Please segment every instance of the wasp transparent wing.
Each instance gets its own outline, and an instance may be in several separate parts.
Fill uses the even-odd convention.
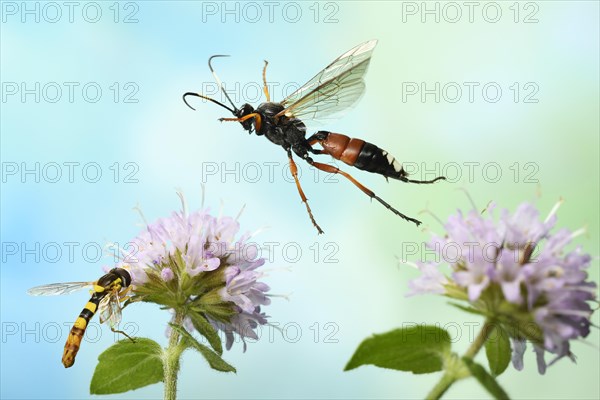
[[[72,293],[95,284],[95,282],[69,282],[65,283],[59,283],[43,285],[31,288],[26,292],[32,296],[43,296],[60,295],[64,295]]]
[[[303,86],[285,99],[280,103],[286,108],[277,115],[280,116],[295,117],[306,121],[311,120],[319,121],[329,119],[354,105],[364,93],[365,85],[363,78],[368,68],[373,50],[378,42],[374,39],[357,46],[343,54],[315,76]]]

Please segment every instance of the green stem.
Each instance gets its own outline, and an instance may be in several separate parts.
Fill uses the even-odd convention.
[[[179,345],[180,333],[172,328],[167,349],[165,351],[165,355],[163,363],[164,375],[164,400],[175,400],[177,393],[177,380],[180,363],[179,362],[181,354],[183,349]],[[176,309],[175,317],[173,323],[177,325],[181,325],[185,315],[180,311]]]
[[[452,373],[446,372],[430,392],[427,396],[426,399],[430,400],[435,399],[439,399],[449,388],[456,380]]]
[[[465,376],[461,372],[462,363],[459,359],[446,366],[446,371],[440,380],[429,393],[426,398],[429,400],[440,399],[453,383]],[[493,325],[491,321],[487,321],[484,325],[471,345],[464,354],[465,357],[473,359],[483,346],[487,340]]]

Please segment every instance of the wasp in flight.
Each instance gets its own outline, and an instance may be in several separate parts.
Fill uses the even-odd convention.
[[[324,233],[315,220],[299,181],[295,162],[292,156],[292,152],[312,166],[322,171],[329,173],[342,175],[368,196],[375,199],[395,214],[406,220],[414,223],[418,226],[421,222],[400,212],[350,175],[335,166],[314,161],[310,154],[325,154],[356,168],[405,182],[421,184],[429,184],[445,178],[440,176],[432,180],[411,180],[400,163],[390,153],[367,141],[328,131],[319,131],[307,138],[305,122],[328,119],[355,104],[365,91],[364,77],[377,41],[372,40],[361,44],[344,53],[311,79],[304,85],[280,102],[271,102],[266,79],[266,70],[268,63],[265,59],[263,71],[263,90],[267,100],[255,109],[249,104],[244,104],[238,109],[232,102],[211,64],[212,58],[225,56],[216,55],[209,58],[209,67],[215,79],[233,108],[200,93],[188,92],[183,95],[184,102],[193,109],[186,100],[186,96],[195,96],[212,102],[230,111],[234,118],[220,118],[220,121],[233,121],[241,123],[242,127],[250,133],[254,132],[259,136],[263,135],[274,144],[282,146],[287,153],[289,161],[289,166],[300,196],[306,208],[311,221],[319,233]],[[312,147],[317,144],[321,145],[320,149]]]
[[[62,360],[63,365],[68,368],[73,365],[83,337],[89,322],[96,312],[100,312],[100,324],[109,321],[110,328],[114,332],[121,333],[133,341],[127,334],[116,329],[121,320],[121,302],[127,299],[126,293],[130,290],[131,277],[127,270],[120,268],[114,268],[95,282],[78,282],[58,283],[39,286],[29,289],[27,294],[35,296],[65,295],[87,287],[93,287],[92,296],[79,315],[70,331],[65,344]]]

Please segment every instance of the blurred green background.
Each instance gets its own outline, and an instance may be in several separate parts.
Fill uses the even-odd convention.
[[[268,226],[256,241],[272,248],[269,282],[273,293],[291,294],[290,301],[276,298],[266,311],[285,334],[264,326],[260,342],[250,343],[245,354],[239,342],[224,358],[238,368],[237,376],[213,372],[195,353],[184,356],[179,398],[422,398],[440,376],[419,376],[367,367],[345,373],[342,369],[363,337],[413,323],[437,324],[450,330],[458,352],[469,345],[470,327],[482,321],[448,307],[443,299],[431,296],[405,298],[408,280],[419,275],[413,268],[398,265],[397,258],[422,259],[424,254],[407,254],[407,244],[421,245],[431,231],[441,233],[442,228],[424,208],[444,220],[457,209],[471,207],[461,188],[466,188],[480,209],[491,200],[511,210],[524,200],[535,201],[544,215],[561,196],[564,200],[557,226],[588,229],[576,242],[595,257],[589,274],[598,282],[599,226],[599,5],[593,1],[430,3],[380,1],[239,3],[181,1],[44,3],[3,1],[2,5],[1,46],[2,265],[1,272],[1,398],[86,398],[97,356],[116,339],[105,326],[90,328],[74,367],[66,371],[59,362],[69,326],[87,300],[86,292],[58,298],[30,298],[25,293],[29,287],[45,283],[96,279],[113,258],[94,255],[99,245],[112,241],[124,244],[138,233],[140,220],[131,207],[139,204],[150,221],[180,208],[174,188],[182,188],[192,209],[200,206],[201,184],[206,183],[206,205],[234,216],[243,205],[242,231]],[[367,94],[349,114],[324,128],[368,140],[393,153],[418,179],[446,173],[451,180],[431,186],[407,185],[359,171],[352,171],[358,179],[404,213],[422,218],[424,230],[398,219],[343,180],[314,172],[301,164],[302,182],[316,218],[327,234],[317,237],[288,175],[286,154],[262,138],[247,135],[238,124],[220,124],[216,118],[226,116],[221,108],[197,101],[195,113],[180,101],[185,91],[203,91],[221,100],[205,62],[211,54],[231,54],[232,58],[216,60],[215,66],[237,104],[263,102],[259,90],[263,58],[270,62],[267,74],[275,100],[280,100],[345,51],[373,37],[379,40],[366,78]],[[531,347],[526,355],[524,372],[510,368],[499,380],[514,398],[599,398],[599,334],[595,328],[586,341],[572,344],[578,364],[563,360],[539,377]],[[135,305],[123,313],[127,331],[166,343],[163,330],[170,314],[147,305]],[[489,397],[474,381],[456,383],[447,398]],[[162,384],[106,398],[161,398]]]

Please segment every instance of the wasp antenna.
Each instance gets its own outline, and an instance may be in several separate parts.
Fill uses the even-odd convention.
[[[194,109],[188,102],[187,103],[186,96],[191,95],[196,95],[195,93],[189,92],[185,92],[187,93],[183,94],[182,98],[185,104],[190,108],[195,111],[195,107]]]
[[[211,62],[213,58],[224,57],[229,57],[229,55],[214,55],[209,58],[208,63],[209,68],[214,77],[222,92],[223,92],[235,111],[235,112],[231,111],[235,114],[238,110],[225,90],[223,86],[222,82],[216,73],[211,64]]]
[[[193,110],[196,110],[186,101],[186,96],[192,96],[202,98],[206,100],[210,101],[226,109],[235,114],[235,111],[230,108],[222,103],[218,101],[201,94],[192,92],[186,92],[182,97],[184,102],[187,106]]]

